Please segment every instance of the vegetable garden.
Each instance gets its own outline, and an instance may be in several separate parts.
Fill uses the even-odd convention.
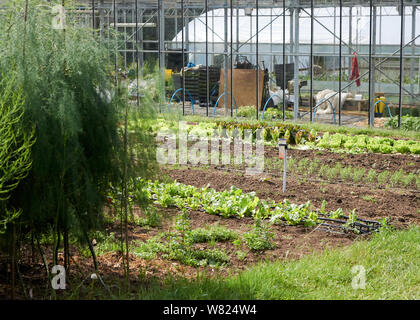
[[[234,119],[199,117],[157,112],[162,101],[154,91],[145,90],[141,98],[129,99],[125,73],[112,65],[119,58],[111,46],[89,30],[73,28],[57,31],[47,27],[50,11],[15,0],[0,23],[0,46],[10,48],[0,53],[0,298],[25,299],[273,299],[330,298],[419,298],[420,188],[420,134],[415,124],[407,123],[407,130],[346,128],[273,120],[250,120],[245,111]],[[263,171],[248,173],[246,156],[239,162],[233,157],[246,139],[252,145],[262,141],[263,153],[253,163],[263,162]],[[352,291],[351,267],[360,264],[369,269],[370,282],[366,291]],[[173,163],[160,163],[156,157],[161,147],[168,143],[176,146]],[[287,191],[282,191],[284,163],[279,154],[279,139],[287,143]],[[54,268],[62,265],[67,276],[62,290],[53,289]],[[213,161],[192,161],[193,157],[204,159],[212,149],[208,142],[225,141]],[[159,85],[159,73],[151,69],[147,76]],[[190,150],[183,162],[180,147],[183,142]],[[394,278],[401,273],[406,274],[397,285]],[[181,138],[181,125],[185,126],[185,137]],[[112,40],[118,43],[118,36],[111,34]],[[26,41],[18,41],[23,33]]]

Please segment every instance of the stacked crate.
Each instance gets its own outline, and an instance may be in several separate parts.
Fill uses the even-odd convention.
[[[201,107],[206,107],[207,95],[207,85],[206,81],[207,77],[207,71],[205,66],[199,68],[199,102]],[[212,89],[216,87],[216,91],[213,95],[217,100],[218,94],[218,88],[216,85],[220,79],[220,68],[212,66],[209,66],[209,86],[208,84],[209,90],[209,97],[211,97]],[[212,104],[212,100],[215,100],[210,98],[210,104]]]
[[[199,98],[199,74],[198,70],[192,69],[185,71],[185,88],[188,92],[186,92],[186,99],[190,100],[190,96],[188,94],[189,91],[189,93],[195,102],[197,102]]]

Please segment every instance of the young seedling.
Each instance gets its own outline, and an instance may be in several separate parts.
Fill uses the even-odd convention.
[[[374,203],[376,202],[376,198],[372,196],[368,195],[364,196],[361,198],[366,201],[369,201]]]
[[[370,169],[368,172],[368,173],[365,180],[368,183],[373,183],[375,182],[377,177],[377,173],[374,169]]]
[[[356,184],[357,183],[361,181],[365,173],[365,169],[363,168],[354,168],[353,175],[353,180]]]
[[[377,178],[378,179],[378,183],[381,185],[385,186],[388,181],[390,173],[389,171],[384,171],[380,173]]]

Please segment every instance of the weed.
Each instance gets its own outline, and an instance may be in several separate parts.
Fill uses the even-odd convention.
[[[156,258],[157,253],[160,252],[165,252],[166,250],[166,246],[162,243],[159,240],[159,236],[154,238],[149,239],[145,242],[137,242],[132,245],[132,248],[130,248],[130,252],[134,254],[139,257],[147,260]]]
[[[236,255],[238,259],[238,260],[243,261],[246,257],[248,253],[249,252],[241,251],[243,250],[238,250],[237,252],[236,250]]]
[[[121,251],[122,247],[121,241],[115,238],[115,235],[112,231],[109,235],[104,232],[97,231],[92,234],[92,239],[96,240],[95,251],[97,256],[100,256],[110,252],[114,252]],[[86,257],[90,256],[90,252],[87,246],[80,248],[81,254]]]
[[[219,226],[214,226],[195,229],[190,232],[190,236],[193,243],[214,242],[224,242],[233,240],[237,239],[238,235],[236,232],[223,226]]]
[[[274,237],[274,234],[268,224],[259,219],[256,219],[253,228],[250,232],[244,234],[244,240],[247,246],[252,250],[257,251],[261,251],[274,248],[275,244],[272,241]]]
[[[162,221],[161,220],[161,215],[157,210],[155,207],[150,206],[144,210],[145,218],[140,217],[140,218],[135,219],[135,223],[140,226],[144,226],[157,227],[161,226]]]

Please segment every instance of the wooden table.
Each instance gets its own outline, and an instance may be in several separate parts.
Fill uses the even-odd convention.
[[[368,102],[368,99],[363,99],[359,100],[353,99],[347,99],[344,104],[347,104],[356,105],[356,109],[358,109],[354,111],[362,111],[362,104],[364,104]]]

